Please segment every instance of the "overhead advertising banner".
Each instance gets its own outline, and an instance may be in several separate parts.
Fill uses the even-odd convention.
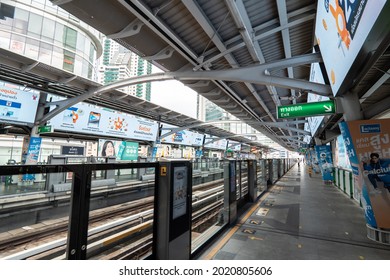
[[[359,51],[360,51],[368,35],[387,0],[377,0],[373,1],[363,0],[318,0],[315,33],[320,48],[333,93],[336,96]]]
[[[229,145],[228,149],[230,149],[232,151],[236,152],[240,152],[241,150],[241,144],[238,142],[233,141],[229,141]]]
[[[103,139],[99,139],[98,157],[99,156],[112,156],[116,157],[117,160],[137,160],[138,158],[138,153],[139,143],[127,141],[120,141]]]
[[[210,135],[206,135],[205,144],[204,143],[204,148],[211,149],[222,150],[226,150],[228,142],[228,140],[224,139],[220,139],[215,141],[212,139],[214,139],[218,138]]]
[[[365,210],[366,221],[371,226],[377,228],[390,228],[390,140],[389,136],[390,128],[390,119],[380,119],[376,120],[364,120],[345,122],[341,123],[340,127],[345,143],[348,156],[351,163],[355,186],[360,194],[362,204]]]
[[[161,143],[165,143],[182,145],[191,146],[203,146],[204,134],[194,132],[187,130],[183,130],[174,133],[165,137],[161,139]],[[165,124],[163,124],[163,128],[162,135],[166,134],[169,130],[170,129],[177,128],[177,127]],[[168,128],[169,129],[164,129],[164,128]]]
[[[322,177],[324,181],[333,181],[333,166],[331,149],[329,145],[318,145],[320,146],[315,146],[315,149],[317,154],[318,164],[321,171]]]
[[[323,76],[320,67],[319,63],[314,63],[311,65],[310,80],[312,82],[319,83],[321,84],[325,84]],[[308,128],[311,133],[312,137],[314,135],[318,129],[324,118],[324,116],[309,116],[311,117],[307,117],[308,123]],[[307,98],[307,103],[318,102],[327,101],[330,99],[327,97],[316,94],[310,93],[309,91]]]
[[[158,125],[155,121],[148,120],[131,115],[84,103],[79,103],[74,106],[70,107],[50,120],[47,124],[52,126],[54,130],[63,131],[72,131],[78,133],[84,133],[105,136],[125,138],[148,141],[155,141],[157,136],[158,129]]]
[[[19,124],[32,126],[34,123],[38,105],[39,99],[39,93],[19,90],[19,89],[8,87],[5,85],[0,85],[0,122],[4,123]]]

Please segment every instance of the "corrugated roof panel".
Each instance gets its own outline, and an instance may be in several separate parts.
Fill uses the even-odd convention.
[[[246,0],[248,1],[243,1],[246,11],[250,20],[252,24],[252,27],[255,27],[272,20],[276,17],[278,16],[277,11],[276,1],[272,0],[264,0],[260,1],[256,0]]]

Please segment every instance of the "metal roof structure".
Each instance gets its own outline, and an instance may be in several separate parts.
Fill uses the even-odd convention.
[[[126,82],[132,83],[159,80],[177,79],[200,94],[286,148],[296,151],[299,142],[305,134],[302,123],[277,119],[277,106],[307,102],[307,92],[333,97],[329,86],[309,82],[310,63],[322,61],[321,55],[312,51],[316,44],[314,35],[317,1],[305,0],[161,0],[76,0],[52,0],[52,2],[162,69],[166,73],[135,78]],[[114,88],[97,92],[98,85],[86,80],[69,77],[40,63],[16,56],[1,50],[2,59],[0,77],[11,79],[13,73],[19,79],[17,72],[21,70],[26,79],[36,74],[37,82],[44,77],[41,85],[49,92],[62,91],[70,96],[80,96],[79,101],[84,100],[104,106],[113,106],[126,112],[133,112],[146,117],[181,126],[191,125],[197,121],[162,108],[129,96],[125,96]],[[384,23],[380,35],[380,43],[376,49],[371,51],[363,69],[356,69],[356,74],[348,89],[360,98],[361,108],[366,118],[376,117],[390,108],[389,86],[390,50],[390,24]],[[338,130],[337,123],[344,118],[341,112],[327,117],[318,132],[318,137],[327,130]],[[283,124],[278,126],[267,125],[272,122]],[[385,9],[388,14],[390,4],[387,3]]]

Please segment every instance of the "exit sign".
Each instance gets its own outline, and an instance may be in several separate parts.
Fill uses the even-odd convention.
[[[52,126],[50,125],[46,126],[38,126],[37,133],[39,134],[44,133],[48,133],[52,132]]]
[[[311,116],[321,115],[332,114],[336,112],[335,104],[333,100],[329,100],[327,101],[306,103],[298,104],[283,106],[278,106],[277,117],[278,119],[287,118],[293,118]]]

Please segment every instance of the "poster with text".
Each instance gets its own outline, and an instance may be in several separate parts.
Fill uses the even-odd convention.
[[[357,189],[361,195],[361,201],[365,211],[366,220],[369,225],[373,227],[384,228],[390,228],[390,140],[389,136],[390,128],[390,119],[379,119],[377,120],[364,120],[345,122],[341,123],[340,127],[346,147],[346,151],[350,161],[354,178],[354,182]]]
[[[80,103],[68,108],[61,113],[52,118],[48,123],[56,131],[71,131],[79,133],[92,134],[111,137],[125,138],[132,139],[150,141],[155,141],[157,136],[158,126],[156,122],[121,112],[115,111],[85,103]]]
[[[6,86],[0,85],[0,122],[16,124],[21,124],[28,125],[32,126],[34,123],[39,100],[39,94],[34,91],[30,92],[28,91],[24,91]]]
[[[317,155],[318,163],[318,164],[321,171],[322,177],[324,181],[333,181],[333,166],[331,150],[329,145],[318,145],[314,147]]]
[[[337,95],[340,87],[343,83],[357,55],[361,49],[366,39],[387,0],[377,0],[373,1],[363,0],[318,0],[315,33],[331,86],[334,95]]]

